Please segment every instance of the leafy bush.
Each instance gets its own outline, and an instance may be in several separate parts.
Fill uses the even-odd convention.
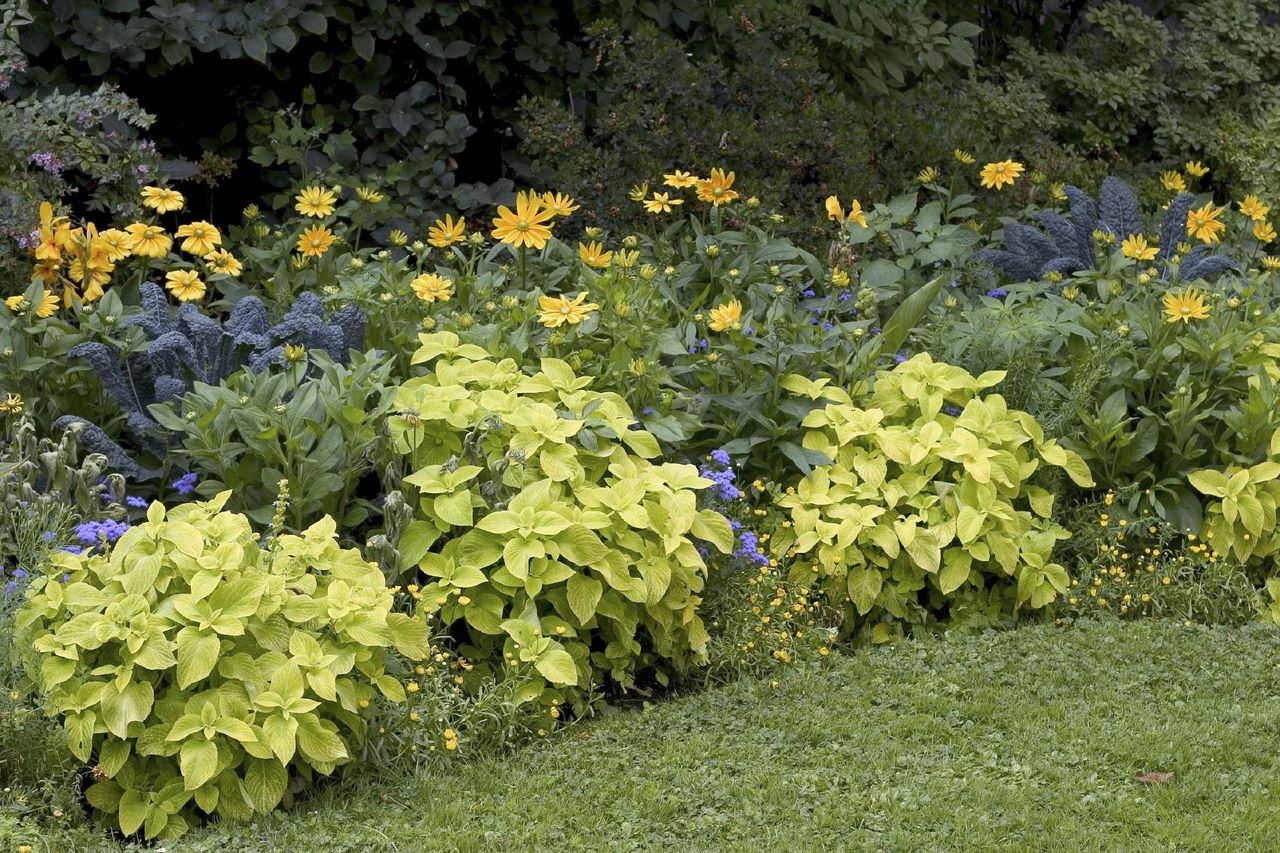
[[[329,518],[300,534],[275,537],[264,550],[246,517],[218,511],[229,495],[225,492],[208,503],[183,505],[167,513],[158,502],[150,507],[147,521],[126,532],[109,553],[86,556],[57,553],[45,577],[37,578],[16,623],[21,640],[39,652],[40,663],[31,673],[48,695],[50,712],[61,718],[72,754],[93,765],[96,782],[85,792],[90,805],[127,836],[141,830],[149,838],[176,838],[207,814],[240,820],[275,807],[296,782],[309,782],[348,761],[366,726],[361,713],[376,689],[389,698],[404,698],[404,686],[383,671],[384,650],[391,645],[413,658],[426,653],[426,624],[392,610],[393,598],[378,571],[353,550],[340,550]]]
[[[1280,551],[1280,532],[1277,528],[1277,508],[1280,504],[1280,431],[1276,431],[1270,443],[1268,457],[1263,461],[1247,468],[1230,467],[1225,470],[1203,469],[1192,472],[1188,480],[1196,490],[1212,499],[1206,505],[1202,536],[1211,542],[1215,550],[1233,557],[1241,563],[1260,561]],[[1273,559],[1270,563],[1274,568],[1280,568]]]
[[[1093,485],[1085,462],[1044,435],[1030,414],[1009,410],[1000,395],[979,396],[1003,377],[998,371],[978,377],[920,354],[878,377],[865,409],[841,390],[792,375],[781,380],[788,390],[830,403],[806,416],[804,446],[831,458],[831,464],[819,466],[778,502],[790,515],[789,523],[774,538],[774,551],[796,556],[791,579],[820,587],[829,599],[871,620],[847,619],[845,634],[861,627],[879,641],[894,636],[894,619],[918,624],[946,610],[955,622],[988,622],[1022,605],[1042,609],[1068,588],[1068,572],[1051,560],[1055,542],[1071,535],[1052,521],[1054,493],[1029,481],[1043,464],[1064,469],[1079,486]]]
[[[431,366],[429,374],[406,381],[397,392],[391,435],[412,472],[403,480],[419,516],[400,531],[398,546],[405,571],[419,570],[431,580],[422,588],[420,607],[459,634],[462,655],[487,668],[505,659],[531,664],[551,685],[587,687],[606,674],[626,687],[643,669],[681,670],[706,653],[707,634],[697,610],[706,565],[692,539],[701,539],[728,553],[733,535],[723,515],[696,507],[697,491],[710,485],[692,466],[649,462],[660,453],[656,439],[637,425],[629,408],[619,395],[592,391],[590,378],[579,378],[563,361],[545,357],[537,374],[525,375],[512,360],[494,362],[481,347],[460,343],[456,334],[423,334],[414,361]]]

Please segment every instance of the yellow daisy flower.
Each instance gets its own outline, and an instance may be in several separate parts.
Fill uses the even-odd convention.
[[[964,150],[956,148],[953,152],[953,156],[956,161],[964,165],[973,165],[976,161],[975,157],[970,153]]]
[[[604,269],[610,267],[613,253],[604,249],[601,243],[593,241],[587,244],[579,243],[578,252],[581,261],[589,266],[599,269]]]
[[[332,214],[335,210],[336,196],[330,189],[319,186],[310,186],[303,189],[295,198],[297,212],[305,216],[317,218],[323,218]]]
[[[451,215],[447,215],[442,219],[436,220],[434,224],[428,231],[428,244],[438,248],[446,248],[465,239],[465,223],[462,218],[454,219]]]
[[[654,193],[651,198],[644,201],[643,205],[646,211],[653,214],[670,213],[675,206],[679,206],[683,203],[683,199],[677,198],[674,199],[670,198],[668,193]]]
[[[219,249],[202,256],[211,273],[227,275],[233,277],[238,277],[242,272],[242,265],[230,252],[224,249]]]
[[[1209,168],[1203,165],[1200,161],[1193,160],[1187,162],[1184,166],[1185,171],[1192,176],[1199,178],[1209,173]]]
[[[1185,180],[1179,172],[1173,171],[1167,171],[1162,173],[1160,180],[1163,188],[1171,192],[1178,193],[1186,191],[1186,185]]]
[[[579,209],[579,205],[570,196],[551,192],[547,192],[541,197],[546,210],[556,217],[567,217]]]
[[[430,303],[448,301],[453,294],[452,287],[452,282],[448,279],[433,272],[415,277],[411,283],[411,288],[420,300]]]
[[[1025,170],[1025,166],[1018,162],[1010,160],[987,163],[980,172],[980,183],[982,187],[999,191],[1006,185],[1012,185],[1015,181]]]
[[[321,257],[326,253],[335,241],[333,233],[327,228],[323,226],[313,226],[304,230],[298,239],[296,249],[298,253],[305,257]]]
[[[195,270],[172,270],[166,274],[166,288],[177,299],[183,302],[199,300],[206,294],[206,286]]]
[[[159,225],[140,223],[134,223],[126,226],[125,230],[130,236],[131,240],[129,248],[133,255],[145,257],[163,257],[168,253],[172,245],[172,240]]]
[[[1123,256],[1130,259],[1144,261],[1155,259],[1158,253],[1158,248],[1154,246],[1149,246],[1145,236],[1141,234],[1133,234],[1123,240],[1121,246]]]
[[[1252,231],[1253,236],[1263,244],[1272,242],[1277,238],[1277,233],[1272,224],[1264,220],[1254,224]]]
[[[1188,288],[1184,290],[1167,292],[1162,299],[1167,322],[1174,323],[1181,321],[1185,324],[1194,319],[1199,320],[1208,318],[1209,308],[1202,294],[1193,288]]]
[[[152,186],[142,188],[141,195],[142,201],[144,205],[161,213],[181,210],[185,204],[185,200],[182,194],[174,190],[168,188]]]
[[[1214,209],[1212,202],[1208,202],[1201,208],[1190,210],[1187,217],[1187,230],[1189,235],[1205,243],[1214,244],[1220,241],[1222,232],[1225,231],[1226,226],[1218,217],[1225,211],[1225,207]]]
[[[517,194],[515,211],[505,205],[498,208],[498,215],[493,221],[492,236],[504,243],[518,247],[526,247],[536,250],[544,249],[551,236],[551,228],[546,224],[553,218],[553,214],[542,207],[540,198],[535,194]]]
[[[576,325],[588,316],[591,312],[599,309],[599,304],[584,302],[589,294],[581,291],[573,300],[563,296],[539,296],[539,321],[548,328],[557,328],[565,324]]]
[[[689,172],[677,169],[669,174],[664,174],[663,179],[664,185],[677,189],[696,186],[700,179]]]
[[[182,250],[194,255],[202,257],[210,253],[221,244],[221,235],[213,225],[204,221],[198,221],[179,226],[174,235],[179,238],[185,238],[181,245]]]
[[[735,179],[735,175],[733,171],[726,172],[719,168],[713,168],[709,178],[699,180],[696,185],[698,198],[702,201],[708,202],[717,207],[732,201],[738,197],[738,193],[731,188]]]
[[[1259,200],[1255,195],[1247,195],[1242,201],[1238,202],[1239,211],[1250,219],[1256,221],[1260,221],[1265,220],[1269,212],[1270,208]]]
[[[852,221],[864,228],[868,227],[864,212],[859,201],[855,199],[851,201],[850,208],[847,214],[844,212],[837,196],[833,195],[826,198],[824,204],[829,219],[845,224]]]
[[[126,258],[130,255],[131,236],[124,231],[114,228],[100,232],[97,238],[97,245],[104,253],[108,261],[115,263]]]
[[[742,305],[739,300],[735,299],[709,310],[710,317],[709,328],[717,332],[723,332],[729,329],[741,329]]]
[[[371,187],[361,186],[356,189],[356,195],[360,200],[370,204],[377,204],[385,201],[385,196],[377,190]]]

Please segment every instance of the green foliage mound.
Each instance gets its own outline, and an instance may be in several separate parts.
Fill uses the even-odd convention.
[[[727,554],[734,540],[728,521],[716,511],[697,508],[698,492],[711,484],[690,465],[650,462],[660,454],[656,438],[640,428],[621,395],[592,391],[590,377],[577,377],[564,361],[545,357],[538,372],[528,376],[513,360],[493,361],[482,347],[460,343],[455,333],[423,334],[414,362],[430,364],[431,373],[405,381],[397,393],[391,436],[414,472],[405,478],[416,513],[397,540],[403,568],[420,571],[432,580],[421,591],[421,609],[434,614],[463,641],[460,651],[482,671],[503,661],[531,663],[550,685],[587,687],[606,675],[626,686],[641,669],[657,668],[660,679],[705,655],[708,636],[697,610],[707,568],[694,540],[706,541]]]
[[[403,700],[403,686],[383,670],[388,647],[417,658],[427,651],[426,623],[392,611],[393,597],[378,569],[336,543],[334,522],[327,518],[298,535],[278,536],[264,549],[246,517],[219,511],[229,492],[210,501],[166,510],[152,503],[147,520],[125,533],[109,553],[56,554],[46,575],[33,581],[29,598],[16,620],[18,642],[35,650],[31,673],[47,695],[50,712],[62,718],[71,753],[92,765],[96,782],[86,791],[89,804],[121,832],[155,838],[176,838],[207,815],[242,820],[274,808],[295,784],[330,773],[351,759],[353,744],[364,736],[362,712],[377,689],[390,700]]]
[[[830,599],[852,609],[845,627],[865,626],[878,641],[894,636],[893,619],[920,624],[946,609],[958,621],[990,621],[1019,606],[1044,607],[1068,587],[1068,571],[1051,560],[1054,544],[1071,534],[1052,520],[1054,493],[1030,480],[1043,465],[1061,468],[1080,486],[1093,485],[1087,466],[1078,456],[1049,439],[1029,413],[1009,409],[1000,395],[981,395],[1004,377],[996,370],[978,377],[920,354],[878,378],[866,407],[856,405],[846,392],[798,377],[783,379],[788,390],[831,402],[806,416],[804,446],[829,456],[832,463],[818,467],[778,503],[790,513],[790,523],[774,538],[775,551],[796,556],[791,579],[820,587]]]

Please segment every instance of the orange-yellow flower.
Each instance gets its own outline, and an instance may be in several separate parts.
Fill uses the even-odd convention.
[[[107,260],[113,263],[120,261],[130,255],[131,236],[124,231],[114,228],[100,232],[98,236],[98,244],[106,256]]]
[[[305,257],[321,257],[326,253],[335,241],[333,233],[327,228],[323,226],[313,226],[304,230],[298,239],[296,251]]]
[[[166,234],[164,229],[158,225],[141,223],[134,223],[127,226],[125,230],[131,236],[130,250],[133,255],[145,257],[162,257],[168,253],[172,245],[172,239]]]
[[[498,215],[493,221],[494,228],[492,234],[495,238],[510,245],[540,250],[545,247],[551,236],[551,229],[546,223],[553,219],[553,214],[542,207],[541,201],[537,195],[532,193],[517,195],[516,208],[514,212],[508,206],[499,206]]]
[[[663,183],[667,186],[677,189],[684,188],[697,185],[700,179],[689,172],[677,169],[669,174],[664,174],[663,179]]]
[[[172,270],[166,274],[166,288],[177,299],[183,302],[199,300],[205,295],[206,287],[195,270]]]
[[[319,186],[310,186],[303,189],[295,198],[296,203],[295,208],[301,215],[317,218],[324,218],[333,213],[335,209],[336,196],[330,189]]]
[[[1214,244],[1220,241],[1222,233],[1227,226],[1218,217],[1224,212],[1225,207],[1215,209],[1211,201],[1200,208],[1187,211],[1187,230],[1190,235],[1205,243]]]
[[[179,238],[185,238],[181,244],[181,249],[191,254],[202,257],[210,253],[221,244],[222,238],[216,227],[206,221],[196,221],[179,226],[175,232],[175,236]]]
[[[418,275],[411,283],[411,287],[418,298],[431,304],[437,301],[448,301],[452,295],[452,283],[449,279],[434,273]]]
[[[868,227],[864,212],[859,201],[855,199],[851,201],[850,209],[847,214],[843,210],[837,196],[833,195],[826,198],[825,203],[825,208],[829,219],[845,224],[852,221],[864,228]]]
[[[1177,193],[1186,191],[1186,185],[1185,180],[1179,172],[1173,171],[1167,171],[1162,173],[1161,178],[1161,184],[1168,191]]]
[[[570,299],[565,296],[539,296],[539,321],[548,328],[557,328],[565,324],[577,325],[593,311],[599,308],[599,304],[584,302],[589,294],[581,291],[576,298]]]
[[[1255,223],[1252,229],[1253,236],[1263,244],[1273,242],[1277,236],[1277,232],[1270,222],[1265,220]]]
[[[546,210],[556,217],[562,217],[569,216],[580,207],[570,196],[551,192],[547,192],[541,197]]]
[[[1261,221],[1265,220],[1269,212],[1270,208],[1259,200],[1255,195],[1247,195],[1242,201],[1238,202],[1239,211],[1253,221]]]
[[[204,255],[204,260],[211,273],[227,275],[233,277],[238,277],[242,271],[242,265],[230,252],[224,249],[219,249]]]
[[[446,215],[443,219],[435,221],[434,225],[428,229],[428,244],[438,248],[446,248],[463,240],[465,233],[465,221],[461,218],[455,219],[450,215]]]
[[[1153,260],[1158,255],[1158,248],[1154,246],[1149,246],[1144,235],[1140,234],[1133,234],[1123,240],[1121,246],[1123,257],[1141,261]]]
[[[605,251],[601,243],[593,241],[587,244],[579,243],[578,252],[581,261],[589,266],[599,269],[604,269],[609,267],[612,261],[613,251]]]
[[[668,213],[672,212],[673,207],[681,205],[684,199],[676,198],[674,199],[670,198],[668,193],[655,193],[651,197],[642,203],[647,212],[654,214]]]
[[[727,172],[719,168],[713,168],[709,178],[701,179],[697,182],[697,196],[701,201],[708,202],[717,207],[730,202],[738,197],[738,193],[732,189],[735,178],[735,173],[731,171]]]
[[[739,300],[735,299],[709,310],[710,317],[709,328],[714,331],[721,332],[731,329],[741,329],[742,305]]]
[[[1010,160],[987,163],[980,172],[980,182],[982,187],[1000,191],[1005,185],[1012,185],[1015,181],[1025,170],[1025,166],[1018,162]]]
[[[1209,308],[1202,294],[1193,288],[1188,288],[1184,290],[1167,292],[1163,298],[1163,304],[1166,321],[1170,323],[1183,322],[1188,323],[1193,319],[1197,320],[1206,319],[1209,314]]]
[[[1186,163],[1184,167],[1187,173],[1197,178],[1202,177],[1207,174],[1210,170],[1199,161],[1193,160]]]
[[[182,194],[174,190],[168,188],[152,186],[142,188],[141,195],[142,201],[144,205],[161,213],[182,210],[185,200]]]

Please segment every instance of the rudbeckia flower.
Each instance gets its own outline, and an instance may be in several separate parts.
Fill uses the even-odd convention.
[[[1209,308],[1202,294],[1193,288],[1188,288],[1184,290],[1167,292],[1163,298],[1163,304],[1166,321],[1170,323],[1183,322],[1188,323],[1193,319],[1197,320],[1206,319],[1209,314]]]
[[[738,197],[738,193],[731,188],[735,179],[735,175],[733,171],[726,172],[719,168],[713,168],[710,177],[697,182],[697,196],[701,201],[708,202],[717,207],[732,201]]]
[[[131,238],[130,251],[133,255],[145,257],[162,257],[168,253],[172,245],[172,239],[168,236],[163,228],[157,225],[141,223],[133,223],[124,228]]]
[[[584,302],[589,294],[581,291],[576,298],[570,299],[565,296],[539,296],[539,321],[548,328],[557,328],[565,324],[576,325],[588,316],[591,312],[599,309],[599,304]]]
[[[1256,221],[1261,221],[1265,219],[1269,212],[1270,208],[1259,200],[1255,195],[1247,195],[1243,200],[1238,203],[1239,211],[1250,219]]]
[[[677,189],[685,188],[696,185],[700,179],[689,172],[677,169],[669,174],[664,174],[663,179],[664,185]]]
[[[1189,235],[1205,243],[1214,244],[1220,241],[1221,234],[1226,228],[1225,224],[1218,218],[1224,211],[1225,207],[1215,209],[1211,201],[1200,208],[1188,211],[1187,220],[1187,230]]]
[[[303,189],[295,198],[296,203],[295,208],[301,215],[317,218],[324,218],[333,213],[335,209],[336,196],[330,189],[319,186],[310,186]]]
[[[742,305],[739,300],[735,299],[709,310],[710,317],[709,328],[717,332],[723,332],[729,329],[737,329],[741,327]]]
[[[683,204],[683,199],[671,199],[668,193],[654,193],[652,197],[644,201],[643,205],[647,212],[654,214],[668,213],[672,212],[673,207]]]
[[[864,228],[868,227],[864,212],[858,200],[852,200],[848,214],[844,212],[837,196],[832,195],[827,197],[824,204],[829,219],[845,224],[852,221]]]
[[[319,257],[324,255],[335,241],[333,233],[323,226],[313,226],[304,230],[297,241],[296,251],[305,257]]]
[[[178,300],[184,302],[198,300],[204,297],[207,287],[194,270],[172,270],[166,274],[166,288]]]
[[[609,267],[612,261],[613,251],[605,251],[601,243],[593,241],[587,244],[579,243],[578,252],[581,261],[589,266],[599,269],[604,269]]]
[[[437,301],[448,301],[452,295],[452,283],[449,279],[433,273],[418,275],[411,283],[411,287],[418,298],[431,304]]]
[[[212,252],[221,242],[221,235],[213,225],[204,221],[196,221],[179,226],[175,232],[175,236],[179,238],[185,238],[181,244],[181,249],[191,254],[202,257]]]
[[[142,189],[141,194],[142,201],[144,205],[161,213],[181,210],[185,204],[185,200],[182,194],[172,189],[153,186],[147,186]]]
[[[1012,185],[1015,181],[1025,170],[1025,166],[1018,162],[1010,160],[987,163],[980,172],[980,183],[982,187],[999,191],[1006,185]]]
[[[546,223],[553,219],[553,214],[542,207],[540,198],[534,193],[518,194],[515,212],[506,206],[499,206],[498,215],[493,221],[494,228],[492,234],[496,239],[513,246],[540,250],[545,247],[551,236],[551,229]]]
[[[459,218],[455,220],[451,215],[446,215],[443,219],[435,221],[434,225],[428,230],[428,244],[438,248],[446,248],[463,240],[465,232],[465,223],[463,219]]]
[[[570,196],[551,192],[547,192],[541,197],[546,210],[556,217],[564,217],[570,215],[579,209],[579,205]]]
[[[1158,248],[1153,246],[1149,246],[1144,235],[1140,234],[1133,234],[1123,240],[1121,246],[1123,256],[1130,259],[1142,261],[1152,260],[1157,256]]]

